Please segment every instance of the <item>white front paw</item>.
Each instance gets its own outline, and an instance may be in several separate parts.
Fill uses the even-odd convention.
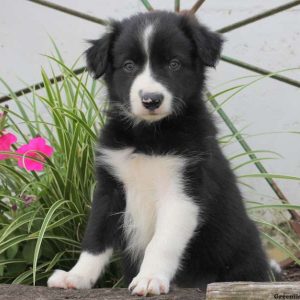
[[[169,288],[170,284],[168,279],[166,277],[158,275],[145,276],[138,274],[132,281],[130,285],[129,284],[129,289],[132,293],[132,295],[145,296],[150,295],[148,294],[155,295],[165,294],[169,292]]]
[[[49,288],[50,287],[69,289],[89,289],[93,286],[93,282],[87,278],[78,274],[70,272],[66,272],[62,270],[55,270],[54,272],[48,280],[47,284]]]
[[[63,288],[67,288],[67,286],[65,280],[67,276],[68,273],[62,270],[55,270],[54,272],[49,278],[47,282],[48,287]]]

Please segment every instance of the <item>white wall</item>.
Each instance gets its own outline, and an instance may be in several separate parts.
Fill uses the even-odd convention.
[[[73,63],[87,47],[85,40],[98,37],[103,31],[102,26],[47,8],[22,0],[2,0],[0,4],[0,76],[5,79],[14,90],[24,87],[24,82],[31,84],[41,81],[40,72],[41,66],[49,70],[47,59],[41,55],[54,52],[49,36],[55,40],[67,64]],[[235,121],[235,125],[240,129],[246,126],[245,133],[252,135],[269,132],[282,132],[275,134],[269,134],[249,137],[248,141],[253,149],[265,149],[279,152],[284,158],[263,162],[270,173],[286,174],[300,177],[300,134],[282,133],[289,131],[300,131],[300,89],[271,79],[264,79],[238,94],[223,107],[227,114]],[[291,68],[300,67],[299,51],[300,47],[300,6],[299,6],[225,34],[227,40],[224,50],[224,54],[273,71]],[[197,14],[199,19],[213,29],[217,29],[287,2],[282,0],[254,0],[250,1],[232,0],[221,1],[217,0],[207,0]],[[114,18],[119,19],[135,12],[145,11],[143,5],[137,0],[116,1],[92,0],[88,1],[72,0],[55,0],[56,3],[102,18]],[[256,74],[220,61],[216,69],[209,72],[208,85],[212,93],[237,84],[233,82],[221,87],[217,86],[235,78]],[[245,197],[251,200],[274,201],[272,192],[262,179],[248,179],[244,181],[252,184],[256,187],[257,193],[243,187]],[[300,181],[276,180],[292,204],[300,204]],[[151,4],[157,9],[173,9],[173,0],[164,1],[152,0]],[[236,143],[224,150],[229,156],[242,150]],[[300,81],[300,70],[293,70],[282,74]],[[257,173],[256,168],[248,167],[237,172],[240,174]],[[221,136],[228,133],[226,126],[218,119]],[[195,1],[182,1],[184,8],[190,8]],[[5,88],[0,85],[0,94],[6,94]],[[254,78],[247,78],[241,82],[250,82]],[[80,59],[79,66],[85,63]],[[226,97],[221,97],[217,99],[221,101]]]

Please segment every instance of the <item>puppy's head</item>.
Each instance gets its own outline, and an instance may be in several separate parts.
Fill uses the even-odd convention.
[[[92,46],[86,52],[88,69],[93,73],[96,79],[103,75],[107,83],[112,109],[118,110],[137,121],[144,120],[151,122],[158,121],[166,117],[171,117],[184,113],[185,109],[194,102],[199,100],[199,94],[203,87],[204,72],[206,67],[214,67],[220,55],[222,44],[222,40],[219,35],[210,31],[205,27],[199,24],[194,17],[164,12],[154,12],[137,15],[119,22],[112,22],[109,31],[98,40],[92,42]]]

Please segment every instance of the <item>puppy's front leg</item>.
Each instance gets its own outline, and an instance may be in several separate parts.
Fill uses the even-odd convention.
[[[69,272],[57,269],[54,272],[48,280],[47,284],[49,288],[50,287],[69,289],[89,289],[93,286],[108,263],[112,254],[113,250],[110,248],[100,253],[95,254],[87,251],[82,251],[80,255],[79,259],[76,264]]]
[[[159,205],[155,232],[153,237],[146,249],[143,261],[139,273],[132,281],[129,287],[133,294],[143,296],[150,294],[155,294],[168,293],[170,283],[180,265],[180,260],[187,245],[193,235],[198,223],[198,206],[189,199],[186,195],[173,193],[161,200]]]
[[[107,176],[105,170],[98,170],[98,173],[101,172],[101,184],[98,185],[94,195],[91,212],[85,233],[82,245],[82,252],[78,261],[74,267],[68,272],[61,270],[56,270],[48,280],[48,287],[66,288],[87,289],[93,286],[108,263],[113,252],[113,247],[118,237],[117,232],[119,225],[120,212],[124,209],[124,200],[111,176]]]

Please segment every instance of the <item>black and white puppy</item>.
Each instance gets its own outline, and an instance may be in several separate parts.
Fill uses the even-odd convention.
[[[262,247],[257,228],[247,215],[235,179],[228,162],[223,155],[216,139],[216,128],[203,100],[205,69],[216,65],[222,46],[222,38],[197,22],[194,17],[165,12],[153,12],[137,15],[119,22],[113,22],[108,33],[92,43],[86,54],[88,67],[97,79],[103,75],[108,88],[109,100],[108,120],[102,131],[96,153],[97,157],[96,169],[97,183],[88,224],[82,246],[82,252],[76,265],[68,272],[57,269],[47,282],[50,287],[73,288],[92,288],[109,261],[114,249],[118,248],[122,250],[125,280],[133,294],[140,295],[168,293],[170,282],[183,287],[205,287],[207,283],[219,281],[268,281],[269,265]]]

